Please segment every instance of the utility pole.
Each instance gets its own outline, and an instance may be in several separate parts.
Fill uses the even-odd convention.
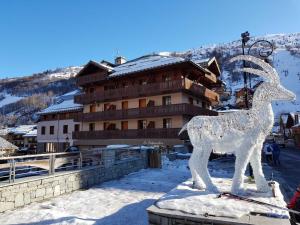
[[[245,97],[244,95],[245,101],[245,103],[246,109],[249,109],[249,105],[248,92],[247,77],[247,73],[245,72],[243,72],[244,85]],[[250,40],[250,33],[247,31],[243,33],[241,33],[242,43],[242,52],[244,56],[245,54],[245,47],[246,43]],[[244,68],[246,67],[246,63],[243,59],[243,66]]]

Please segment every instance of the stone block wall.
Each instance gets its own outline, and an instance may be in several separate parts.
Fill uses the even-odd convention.
[[[123,176],[147,167],[147,155],[145,151],[142,151],[142,157],[118,161],[108,165],[102,166],[97,166],[75,171],[57,173],[50,176],[44,176],[32,178],[29,177],[22,181],[16,180],[16,183],[8,184],[0,186],[0,212],[17,208],[35,202],[45,200],[80,189],[85,189],[97,184],[114,179],[117,179]]]

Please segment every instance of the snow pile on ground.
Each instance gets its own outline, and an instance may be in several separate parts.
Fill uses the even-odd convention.
[[[148,225],[148,220],[146,210],[151,205],[164,194],[176,186],[190,177],[190,173],[187,167],[187,160],[170,162],[167,160],[162,169],[148,169],[133,173],[119,180],[107,182],[84,191],[78,191],[40,203],[34,203],[23,208],[12,211],[8,211],[0,215],[0,224],[31,224],[45,225],[52,224],[75,224],[122,225],[126,224],[135,225]]]

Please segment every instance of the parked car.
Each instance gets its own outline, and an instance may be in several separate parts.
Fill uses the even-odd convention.
[[[79,152],[80,151],[78,147],[76,146],[72,146],[68,147],[65,151],[66,152]]]
[[[17,152],[17,153],[21,154],[25,154],[23,155],[28,154],[29,148],[27,147],[22,147],[18,149]]]

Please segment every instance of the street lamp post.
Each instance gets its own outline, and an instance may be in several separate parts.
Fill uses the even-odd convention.
[[[268,57],[272,54],[274,49],[273,45],[270,41],[264,40],[257,40],[248,47],[247,55],[252,55],[256,55],[266,61]],[[248,110],[249,108],[248,88],[248,82],[247,80],[249,80],[249,86],[251,89],[251,76],[249,76],[249,79],[247,79],[247,74],[245,71],[243,74],[244,83],[245,95],[245,105]],[[250,33],[247,31],[243,33],[241,33],[242,43],[242,54],[245,55],[245,50],[246,44],[250,39]],[[246,67],[246,63],[247,62],[243,61],[243,67]],[[257,50],[252,54],[251,52],[252,50]]]
[[[243,72],[244,85],[244,89],[245,93],[244,92],[245,103],[246,109],[249,109],[248,91],[247,86],[247,76],[246,72]],[[250,39],[250,33],[247,31],[241,34],[242,42],[242,52],[244,56],[245,54],[245,48],[246,44]],[[243,67],[246,67],[246,63],[243,59]]]

